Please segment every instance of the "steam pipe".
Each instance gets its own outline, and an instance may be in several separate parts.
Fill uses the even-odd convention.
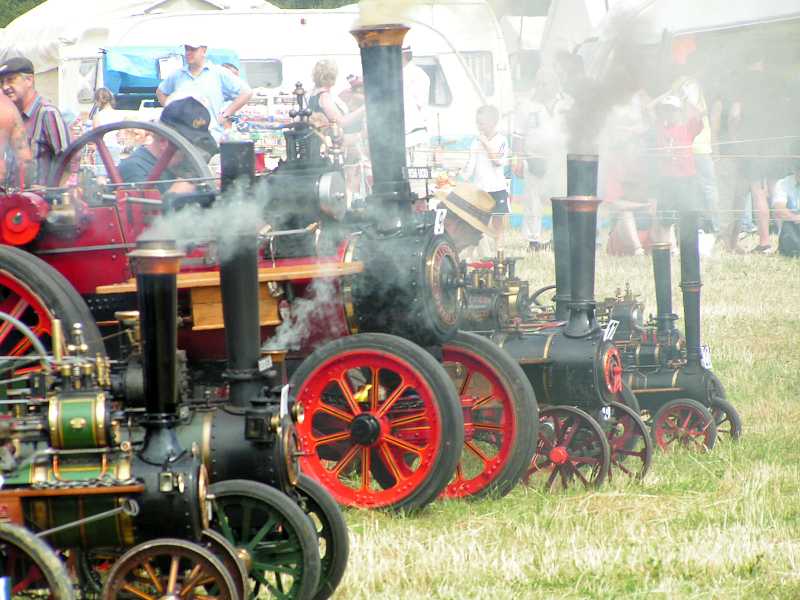
[[[259,286],[258,277],[258,248],[256,224],[253,224],[252,231],[237,231],[229,242],[221,244],[220,280],[227,359],[227,368],[224,374],[229,383],[229,399],[234,406],[248,406],[251,399],[258,396],[263,385],[258,368],[260,352]],[[221,144],[222,192],[229,191],[234,182],[249,179],[253,170],[253,142],[225,143]]]
[[[651,245],[657,308],[656,318],[658,335],[663,336],[669,336],[675,329],[674,323],[677,319],[677,315],[673,313],[672,300],[671,257],[671,243],[655,243]]]
[[[570,260],[569,256],[570,248],[566,198],[551,198],[552,208],[553,242],[555,269],[555,282],[556,286],[555,303],[555,318],[559,321],[566,321],[569,316],[569,309],[568,304],[571,298],[570,277]]]
[[[702,286],[700,270],[700,262],[698,232],[698,211],[681,211],[679,220],[681,279],[681,286],[684,306],[685,334],[688,366],[700,366],[700,291]]]
[[[373,168],[374,194],[386,208],[391,205],[398,206],[410,211],[412,199],[406,173],[404,104],[401,45],[409,27],[395,24],[356,28],[351,33],[357,41],[360,48],[365,90],[369,142]]]
[[[601,200],[595,197],[570,197],[566,199],[568,213],[570,276],[571,298],[569,305],[570,313],[568,322],[564,332],[565,336],[575,338],[585,337],[596,331],[599,326],[595,317],[595,306],[594,293],[597,211]]]

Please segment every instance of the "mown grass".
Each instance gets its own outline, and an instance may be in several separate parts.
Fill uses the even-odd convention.
[[[773,256],[737,256],[720,252],[703,261],[703,337],[712,347],[714,366],[745,423],[741,443],[720,446],[708,455],[658,454],[647,479],[640,484],[616,480],[595,492],[547,493],[519,486],[506,498],[473,502],[438,502],[413,517],[374,512],[347,510],[352,546],[349,568],[336,598],[497,598],[800,598],[800,261]],[[614,258],[598,253],[597,297],[605,297],[627,282],[642,296],[648,311],[654,311],[655,303],[650,258]],[[528,257],[521,265],[521,273],[535,285],[552,281],[552,253]],[[680,313],[679,271],[673,260],[674,308]]]

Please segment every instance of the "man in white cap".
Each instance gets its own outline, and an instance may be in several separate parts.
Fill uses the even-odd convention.
[[[156,93],[160,103],[166,105],[170,96],[177,94],[181,97],[193,97],[199,100],[209,108],[213,119],[208,130],[218,143],[224,134],[224,123],[248,102],[253,93],[250,87],[240,78],[236,76],[229,70],[215,64],[206,58],[207,42],[200,38],[187,38],[184,45],[186,63],[184,67],[174,72],[160,83]]]

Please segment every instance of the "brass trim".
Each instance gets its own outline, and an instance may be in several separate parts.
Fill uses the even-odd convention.
[[[208,470],[211,471],[211,437],[213,426],[214,411],[209,411],[203,414],[203,422],[201,428],[201,446],[200,453],[202,465]]]
[[[677,381],[679,376],[680,370],[676,369],[673,374],[672,381],[671,379],[671,384],[673,387],[677,387]]]
[[[549,335],[544,348],[542,359],[545,360],[549,360],[549,355],[551,348],[553,340],[557,334],[554,333]]]
[[[116,478],[122,481],[126,481],[131,479],[131,460],[130,456],[125,456],[120,458],[116,464]]]
[[[108,446],[108,440],[106,432],[106,419],[107,415],[105,399],[105,392],[98,392],[94,400],[95,404],[95,410],[96,428],[95,426],[96,443],[100,446]]]
[[[208,481],[209,483],[208,473],[204,465],[200,465],[198,472],[198,497],[202,529],[209,529],[209,507],[207,503],[208,501]]]
[[[61,362],[63,358],[64,340],[62,324],[60,319],[53,319],[51,323],[51,343],[53,350],[53,359],[56,363]]]
[[[63,443],[63,433],[61,429],[61,400],[56,396],[50,398],[48,405],[48,425],[50,432],[51,445],[55,448],[61,448]]]
[[[347,276],[342,278],[341,285],[341,289],[345,320],[348,329],[352,335],[359,334],[359,330],[356,319],[356,314],[353,302],[352,285],[352,276]],[[343,264],[347,264],[352,263],[355,251],[356,242],[356,238],[352,238],[349,242],[343,258]]]
[[[402,46],[403,40],[406,34],[409,30],[409,27],[399,24],[387,24],[383,25],[378,25],[357,27],[350,32],[356,40],[360,48],[367,48],[377,46]]]
[[[682,391],[684,388],[676,387],[663,387],[661,388],[644,388],[632,389],[630,390],[636,394],[645,393],[677,392]]]

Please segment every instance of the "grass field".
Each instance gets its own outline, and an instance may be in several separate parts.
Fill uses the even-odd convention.
[[[773,256],[737,256],[721,252],[703,261],[702,328],[704,342],[711,344],[714,368],[743,419],[744,432],[740,444],[719,446],[710,454],[657,454],[649,475],[642,484],[617,480],[594,492],[576,491],[550,494],[519,486],[504,499],[475,502],[437,502],[415,517],[351,510],[345,514],[351,531],[351,559],[337,599],[409,598],[800,598],[800,261]],[[651,262],[646,257],[612,258],[598,254],[597,296],[602,299],[626,282],[641,293],[648,311],[655,311]],[[525,259],[520,272],[535,284],[551,282],[553,254],[546,253]],[[680,313],[677,260],[673,260],[674,308]]]

